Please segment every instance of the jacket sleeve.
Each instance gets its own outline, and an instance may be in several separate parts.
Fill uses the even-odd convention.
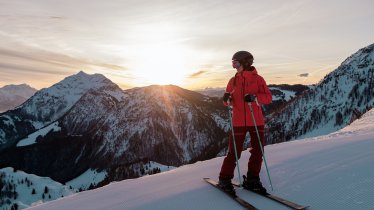
[[[226,91],[226,93],[230,93],[232,94],[234,89],[233,82],[235,77],[232,77],[229,81],[227,85],[225,93]],[[222,103],[226,106],[228,106],[228,103],[224,102]]]
[[[258,83],[259,87],[258,92],[256,95],[259,103],[262,104],[270,104],[272,101],[272,95],[265,81],[262,77],[258,77]]]

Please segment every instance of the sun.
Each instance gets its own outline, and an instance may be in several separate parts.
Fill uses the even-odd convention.
[[[159,23],[137,25],[132,29],[128,35],[128,39],[132,41],[131,45],[126,46],[129,53],[129,65],[131,69],[131,72],[137,81],[137,85],[150,85],[154,84],[163,85],[167,84],[182,85],[184,80],[188,77],[189,70],[191,66],[190,62],[191,52],[187,46],[183,43],[185,39],[181,36],[177,25],[169,22]]]
[[[144,49],[141,54],[136,60],[136,65],[134,65],[134,73],[141,83],[152,84],[164,85],[168,84],[181,85],[184,79],[187,75],[186,55],[185,51],[181,48],[176,46],[160,45],[150,46]]]

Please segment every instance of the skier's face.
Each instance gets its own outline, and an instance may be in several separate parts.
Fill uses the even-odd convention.
[[[235,60],[232,60],[232,67],[236,69],[238,70],[236,71],[240,71],[240,69],[241,65],[239,61]]]

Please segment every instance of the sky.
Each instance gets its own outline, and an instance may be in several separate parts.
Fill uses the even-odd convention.
[[[101,73],[124,89],[155,84],[173,84],[189,89],[200,89],[208,87],[225,87],[228,81],[237,71],[231,67],[231,58],[236,51],[243,50],[251,52],[254,56],[254,66],[269,84],[316,84],[327,74],[335,69],[349,56],[361,48],[374,43],[374,9],[374,0],[267,0],[263,1],[247,0],[226,1],[222,0],[154,0],[150,1],[138,0],[113,0],[109,1],[91,0],[0,0],[0,87],[5,85],[26,83],[38,89],[50,86],[68,76],[83,71],[90,74]]]

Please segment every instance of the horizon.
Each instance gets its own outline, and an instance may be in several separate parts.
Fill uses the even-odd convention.
[[[128,90],[135,88],[143,88],[153,86],[176,86],[187,90],[194,91],[200,91],[210,89],[224,89],[227,87],[206,87],[198,89],[190,89],[182,87],[178,85],[172,84],[148,84],[150,85],[140,86],[136,86],[125,89],[120,87],[121,89],[125,91]],[[49,85],[51,86],[41,88],[39,89],[32,86],[26,83],[12,84],[8,84],[1,86],[0,85],[0,89],[1,89],[7,86],[27,86],[30,88],[37,89],[35,90],[39,91],[44,88],[49,88],[53,86],[55,84],[60,82],[66,78],[66,77],[61,80],[56,82],[56,83]],[[291,85],[289,86],[298,85],[302,85],[304,84],[295,83],[297,84],[287,84],[284,83],[280,84],[266,84],[270,87],[271,86]],[[87,73],[82,70],[80,70],[80,71],[68,76],[67,77],[79,74],[81,72],[85,73],[86,75]],[[317,84],[311,84],[309,85],[304,85],[306,86],[313,86]],[[94,74],[87,74],[90,75],[91,76],[99,73],[92,73]],[[103,75],[105,78],[105,75],[101,74],[99,75]],[[116,84],[115,82],[111,81],[112,82]]]
[[[368,0],[354,1],[301,1],[291,0],[280,2],[273,0],[266,2],[237,1],[236,3],[210,0],[202,2],[195,1],[189,2],[158,1],[150,3],[126,1],[107,2],[82,0],[78,1],[51,2],[43,0],[31,1],[21,0],[16,2],[1,1],[0,22],[3,26],[0,30],[0,87],[11,84],[27,84],[39,90],[48,87],[81,70],[89,74],[100,73],[124,89],[154,85],[163,85],[172,84],[186,89],[195,90],[226,87],[227,81],[237,72],[231,66],[231,57],[236,51],[246,50],[254,54],[254,65],[268,84],[292,84],[315,85],[326,75],[335,69],[348,57],[360,49],[374,43],[374,29],[369,27],[374,16],[373,8],[374,2]]]

